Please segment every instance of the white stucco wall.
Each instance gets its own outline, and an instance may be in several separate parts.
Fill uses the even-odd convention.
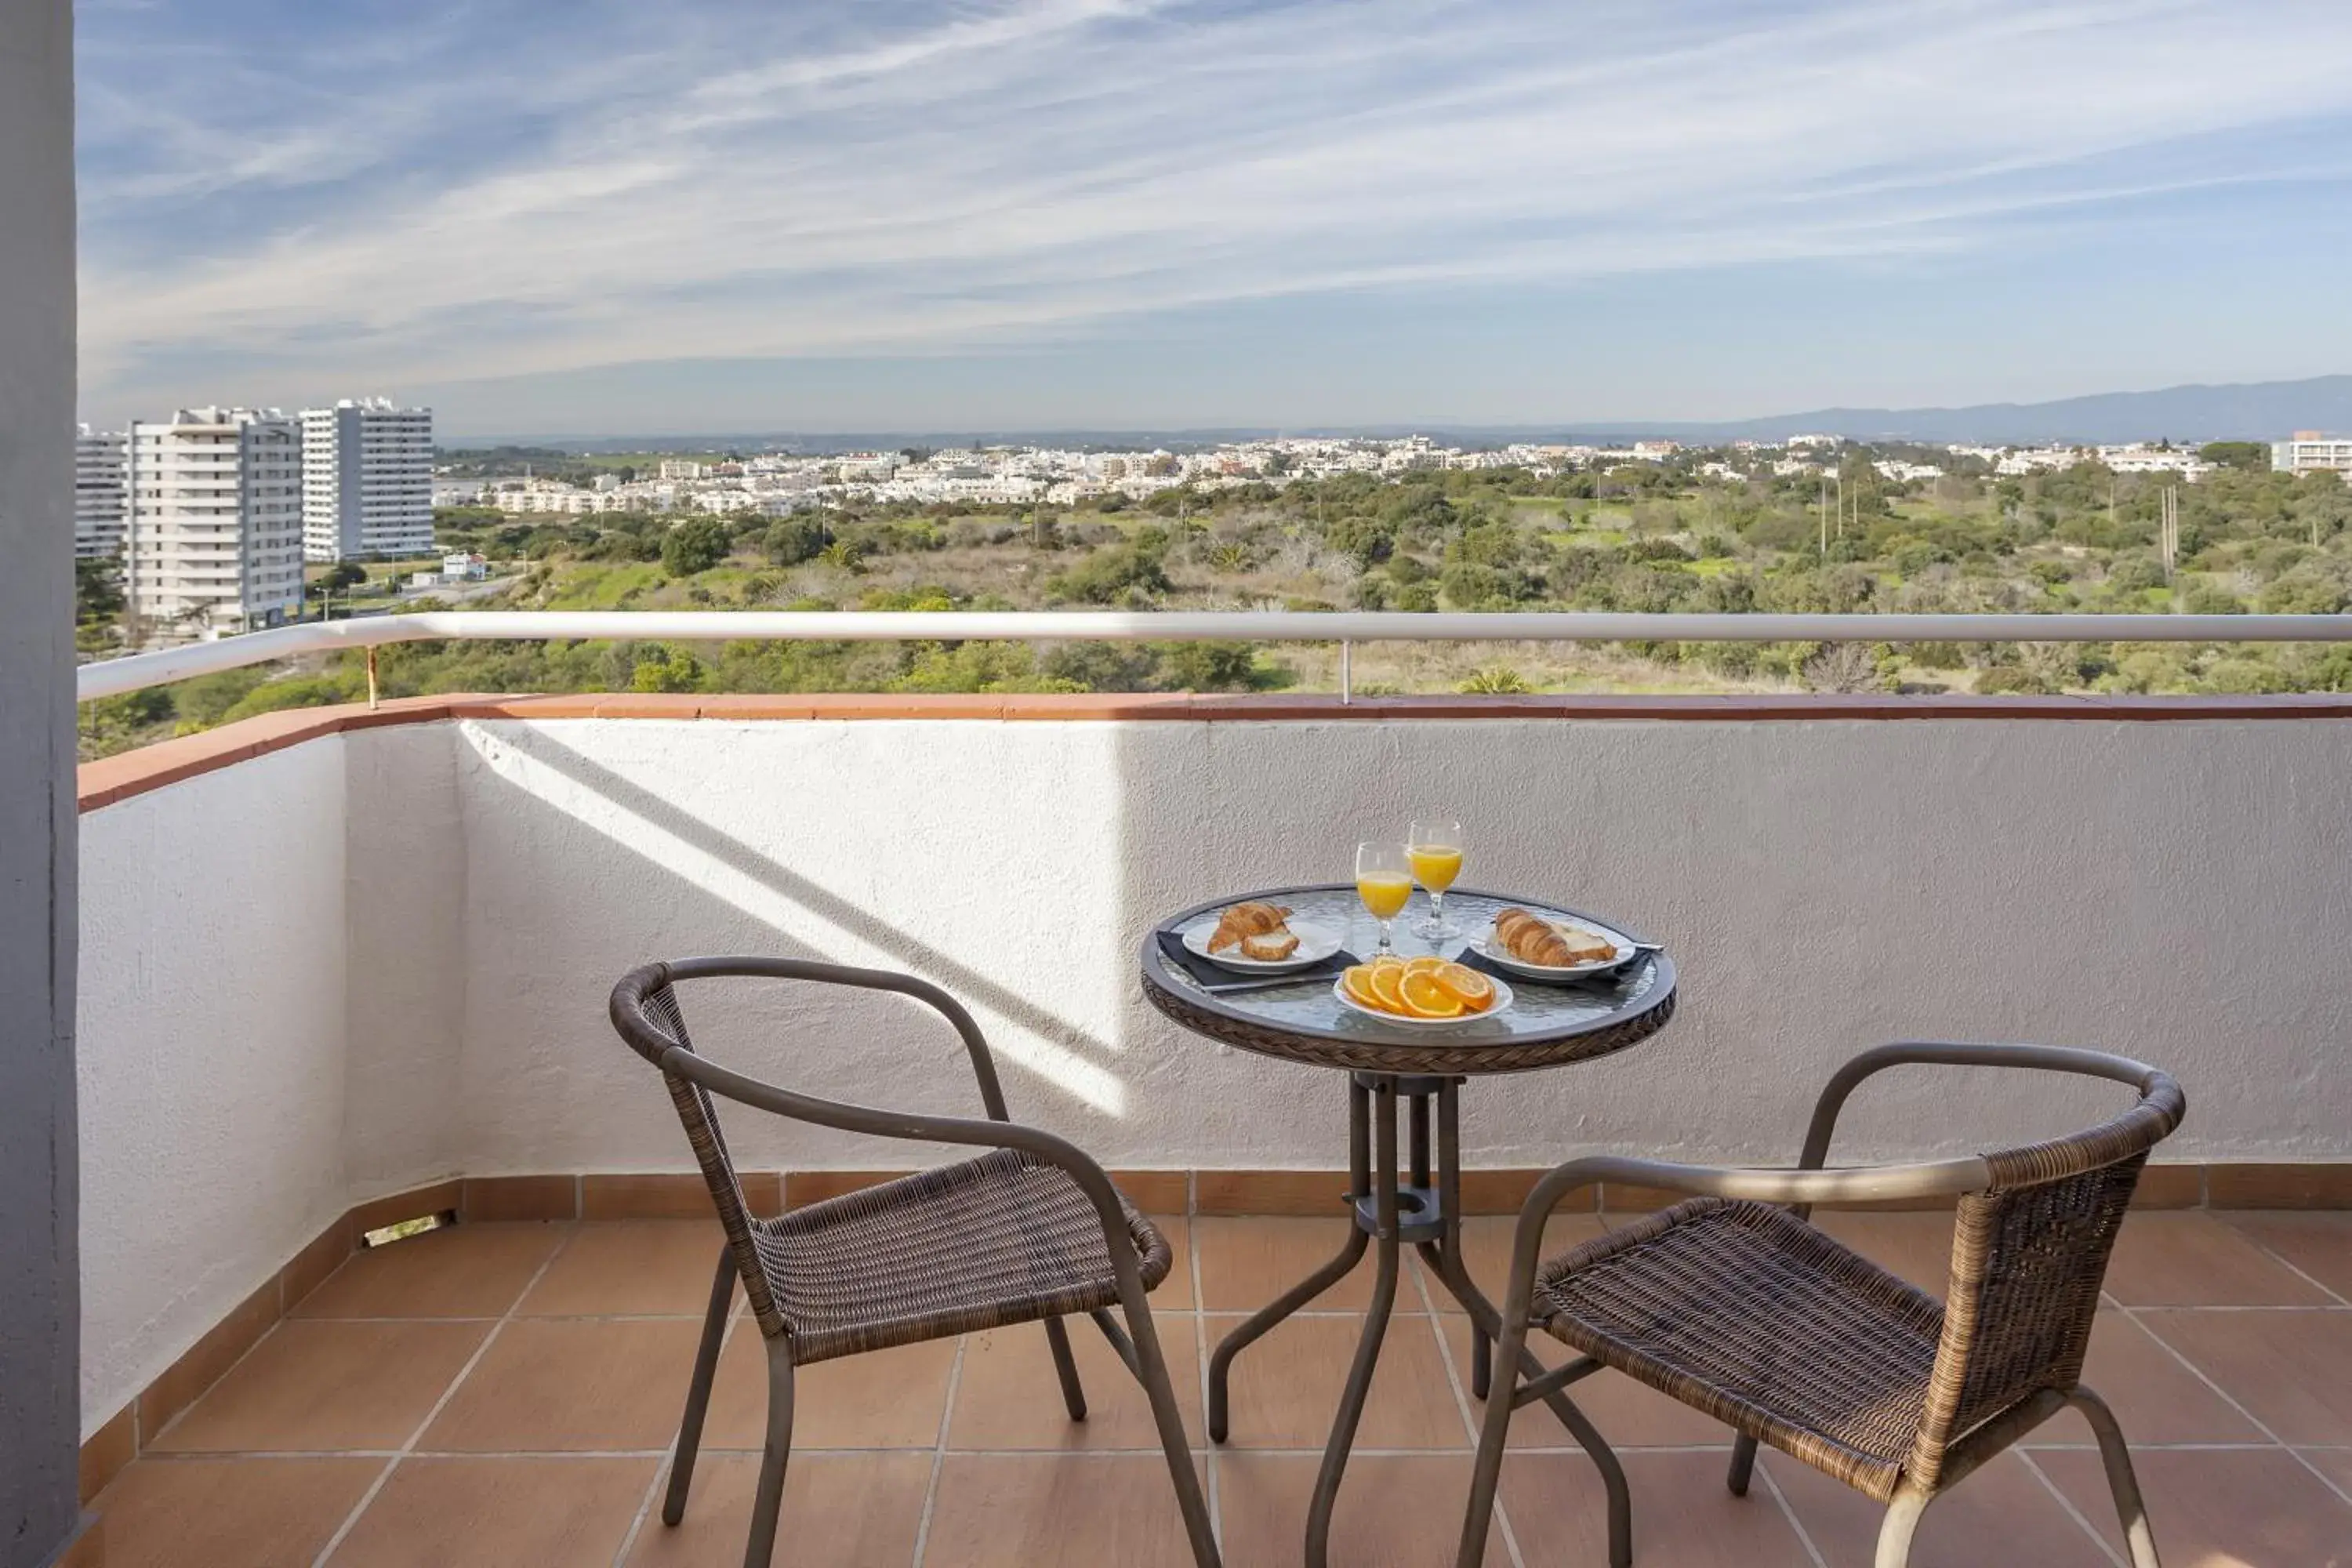
[[[1151,1012],[1131,977],[1136,942],[1153,918],[1218,892],[1292,880],[1346,879],[1358,837],[1397,834],[1421,802],[1457,810],[1471,836],[1469,882],[1612,912],[1670,943],[1685,974],[1683,1013],[1657,1040],[1615,1059],[1472,1087],[1465,1100],[1467,1159],[1525,1165],[1606,1147],[1708,1159],[1786,1160],[1824,1077],[1862,1046],[1903,1036],[2042,1040],[2113,1048],[2168,1066],[2189,1089],[2192,1113],[2170,1159],[2330,1159],[2352,1154],[2352,992],[2340,982],[2340,933],[2352,923],[2352,724],[2315,722],[1927,722],[743,723],[577,721],[460,726],[468,860],[465,1147],[499,1170],[688,1168],[669,1110],[603,1023],[604,985],[644,957],[733,950],[800,953],[916,970],[967,999],[1000,1048],[1015,1107],[1119,1165],[1330,1165],[1341,1158],[1339,1089],[1330,1075],[1208,1045]],[[943,1030],[897,1043],[877,1003],[821,1003],[808,1012],[695,1011],[733,1060],[823,1094],[963,1103]],[[1921,1154],[2059,1130],[2113,1100],[2042,1082],[1955,1084],[1924,1074],[1885,1081],[1850,1111],[1853,1154]],[[888,1147],[745,1127],[745,1154],[793,1163],[896,1163]]]
[[[1672,945],[1685,977],[1682,1013],[1655,1041],[1602,1062],[1474,1084],[1465,1098],[1467,1160],[1525,1166],[1601,1148],[1744,1163],[1790,1158],[1819,1083],[1854,1049],[1899,1036],[2028,1039],[2115,1048],[2173,1069],[2192,1105],[2171,1160],[2352,1158],[2352,994],[2339,975],[2352,897],[2352,724],[2335,721],[1255,723],[656,721],[467,721],[352,731],[131,799],[84,818],[82,1056],[86,1421],[101,1421],[346,1204],[447,1175],[692,1168],[666,1094],[604,1020],[611,982],[646,958],[735,951],[816,956],[918,972],[965,998],[995,1043],[1015,1114],[1069,1134],[1113,1166],[1332,1166],[1345,1152],[1337,1075],[1251,1057],[1179,1032],[1143,1003],[1132,970],[1142,931],[1171,909],[1252,885],[1346,879],[1357,838],[1398,833],[1417,805],[1443,805],[1468,826],[1471,882],[1613,913]],[[952,1034],[910,1003],[780,987],[688,998],[699,1044],[745,1069],[834,1098],[969,1110],[976,1103]],[[2117,1102],[2095,1087],[1918,1075],[1885,1080],[1853,1105],[1840,1153],[1855,1158],[1943,1152],[2059,1132]],[[729,1128],[740,1158],[761,1166],[904,1166],[908,1149],[737,1116]]]
[[[82,818],[78,1072],[80,1129],[83,1422],[87,1436],[349,1206],[345,1153],[345,744],[339,737],[281,751],[92,812]]]

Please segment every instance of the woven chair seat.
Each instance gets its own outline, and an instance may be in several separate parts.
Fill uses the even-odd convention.
[[[1703,1197],[1676,1205],[1575,1249],[1542,1267],[1534,1295],[1534,1318],[1564,1342],[1764,1442],[1771,1444],[1883,1500],[1892,1498],[1922,1424],[1945,1311],[1941,1303],[1778,1206]]]
[[[1097,1210],[1070,1174],[1014,1151],[999,1151],[980,1158],[920,1173],[753,1224],[753,1242],[799,1363],[1118,1305],[1118,1287]],[[1171,1270],[1171,1248],[1157,1228],[1121,1199],[1147,1289],[1156,1287]]]

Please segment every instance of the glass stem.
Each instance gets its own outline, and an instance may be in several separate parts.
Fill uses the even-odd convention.
[[[1393,921],[1383,918],[1379,923],[1380,931],[1377,952],[1381,953],[1392,952],[1391,928]]]
[[[1441,928],[1444,925],[1444,904],[1445,894],[1444,889],[1432,890],[1433,921],[1435,926]]]

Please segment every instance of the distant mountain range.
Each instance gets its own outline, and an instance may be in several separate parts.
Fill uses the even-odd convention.
[[[1902,409],[1833,408],[1733,421],[1622,421],[1551,425],[1475,425],[1449,422],[1371,426],[1159,429],[709,434],[620,437],[444,437],[444,447],[533,445],[584,452],[790,449],[809,452],[1005,443],[1076,447],[1200,447],[1276,436],[1397,437],[1417,433],[1474,445],[1517,441],[1604,442],[1647,436],[1705,444],[1822,433],[1863,440],[1974,444],[2109,444],[2165,438],[2179,442],[2284,439],[2296,430],[2352,431],[2352,374],[2296,381],[2182,386],[2147,392],[2103,394],[2042,403]]]
[[[1742,421],[1601,426],[1604,433],[1640,433],[1701,441],[1766,440],[1811,432],[1863,439],[1974,444],[2121,443],[2141,440],[2283,440],[2297,429],[2352,430],[2352,374],[2297,381],[2216,385],[2192,384],[2149,392],[2103,394],[2036,404],[1992,404],[1954,408],[1874,409],[1834,408]]]

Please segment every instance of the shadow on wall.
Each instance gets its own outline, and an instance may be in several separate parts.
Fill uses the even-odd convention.
[[[564,1029],[567,1050],[593,1053],[593,1073],[645,1069],[613,1039],[603,1017],[606,989],[627,967],[656,958],[728,951],[820,959],[914,973],[941,985],[974,1010],[997,1054],[1015,1116],[1074,1133],[1125,1120],[1132,1107],[1118,1046],[1106,1033],[947,951],[953,931],[924,931],[965,905],[988,879],[940,865],[921,824],[908,823],[894,867],[840,869],[839,847],[812,843],[824,829],[789,806],[809,779],[771,775],[756,781],[757,810],[707,779],[685,790],[652,787],[567,744],[549,729],[519,723],[462,729],[483,783],[508,786],[482,802],[499,826],[475,837],[477,901],[466,918],[499,928],[482,932],[490,951],[530,951],[556,957],[555,973],[522,974],[467,1026],[469,1039],[518,1038],[499,1018],[526,1000],[596,1035]],[[784,983],[748,981],[699,985],[687,998],[698,1045],[755,1074],[811,1092],[872,1104],[970,1112],[970,1079],[950,1030],[918,1005],[896,998]],[[799,1157],[904,1165],[914,1150],[805,1129],[793,1132]],[[780,861],[784,845],[835,859],[835,882],[896,884],[901,897],[859,897]],[[1063,940],[1051,910],[1007,912],[1003,950]],[[628,1147],[646,1148],[639,1111],[668,1112],[651,1083],[630,1096]],[[1068,802],[1039,799],[1037,819],[1008,827],[1012,842],[1047,833]],[[587,1125],[610,1110],[582,1083],[572,1110]],[[673,1163],[674,1125],[651,1145],[664,1163]],[[542,1062],[508,1060],[502,1068],[535,1079]],[[531,1051],[532,1024],[524,1021],[518,1050]],[[778,849],[748,840],[753,833],[773,833]]]

